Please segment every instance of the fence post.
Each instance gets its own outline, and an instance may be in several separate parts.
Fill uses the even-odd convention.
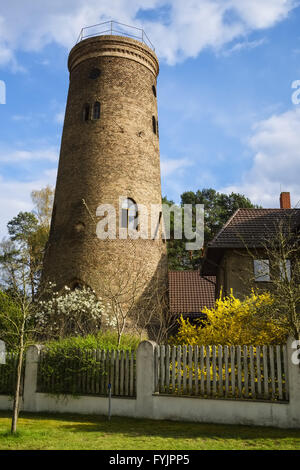
[[[299,358],[297,361],[297,349],[296,342],[294,338],[290,337],[287,343],[287,359],[288,367],[289,397],[290,417],[290,421],[291,427],[300,427],[300,369]]]
[[[137,417],[153,418],[153,394],[155,390],[154,356],[156,344],[155,342],[146,340],[148,341],[143,341],[138,345],[136,364],[136,378],[137,382],[136,391],[137,395],[136,400],[136,413]]]
[[[39,354],[42,347],[38,345],[34,345],[29,347],[26,354],[25,373],[24,381],[23,400],[23,411],[36,411],[36,400],[37,378],[38,364]]]

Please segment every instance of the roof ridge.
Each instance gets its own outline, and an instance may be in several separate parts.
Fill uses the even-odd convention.
[[[266,210],[269,211],[289,211],[300,210],[300,208],[292,207],[294,208],[239,208],[236,210],[246,210],[253,211],[251,210],[262,211]]]
[[[275,226],[280,221],[287,225],[289,219],[293,226],[299,226],[300,216],[300,209],[285,209],[277,208],[273,209],[269,208],[238,208],[227,221],[211,242],[208,243],[208,247],[212,248],[238,246],[243,240],[243,245],[256,243],[261,244],[262,236],[268,231],[272,234],[275,230]]]

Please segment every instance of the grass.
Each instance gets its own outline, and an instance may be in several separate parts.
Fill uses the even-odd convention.
[[[9,434],[10,422],[10,412],[0,412],[0,450],[65,450],[70,449],[81,450],[194,450],[300,450],[300,430],[287,430],[271,428],[174,422],[114,417],[110,422],[102,416],[60,415],[21,413],[20,417],[17,435],[13,436]]]

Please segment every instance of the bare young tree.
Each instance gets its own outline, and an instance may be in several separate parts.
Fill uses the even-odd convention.
[[[169,302],[168,287],[159,274],[156,274],[152,279],[145,293],[140,300],[137,310],[137,316],[139,320],[136,325],[143,325],[144,329],[147,329],[148,336],[159,344],[166,342],[169,336],[177,323],[178,317],[171,312],[169,306]]]
[[[277,223],[271,235],[263,240],[260,247],[255,250],[246,247],[247,251],[247,256],[252,258],[253,262],[259,260],[260,264],[261,280],[263,280],[266,275],[268,279],[268,290],[271,292],[273,301],[269,308],[263,310],[258,313],[275,322],[286,329],[287,333],[293,336],[298,340],[300,339],[300,247],[298,218],[293,217],[293,212],[291,216],[282,218]],[[249,275],[249,284],[254,285],[255,277],[252,271]],[[256,285],[263,284],[265,290],[265,283],[256,283]]]
[[[122,335],[130,326],[136,329],[140,315],[137,315],[136,308],[137,303],[143,291],[147,286],[142,266],[135,264],[134,270],[129,263],[115,268],[116,264],[111,264],[111,269],[101,272],[101,280],[100,293],[107,310],[108,315],[110,319],[110,324],[116,329],[118,336],[118,345],[120,344]]]
[[[16,432],[20,406],[20,396],[24,355],[27,347],[35,343],[35,339],[39,331],[36,321],[39,302],[44,294],[39,285],[44,249],[48,237],[53,191],[48,187],[44,190],[32,192],[32,198],[37,210],[37,217],[31,212],[21,212],[8,223],[8,231],[11,239],[1,241],[0,247],[1,286],[0,297],[0,339],[6,342],[9,348],[17,353],[18,358],[14,396],[11,432]]]
[[[268,314],[276,322],[287,326],[289,334],[293,335],[298,341],[300,338],[300,245],[299,234],[292,223],[285,224],[282,220],[277,227],[276,236],[264,244],[264,250],[270,265],[271,286],[274,302]]]
[[[116,269],[116,264],[112,263],[111,268],[100,273],[101,284],[99,291],[105,305],[110,324],[116,329],[118,336],[118,344],[120,344],[121,338],[125,331],[130,331],[134,332],[140,336],[149,336],[154,340],[159,341],[166,336],[170,328],[170,317],[168,307],[167,286],[163,277],[159,274],[154,275],[150,281],[147,272],[147,264],[137,261],[133,255],[131,262],[129,259],[127,264],[119,265]]]
[[[38,332],[35,323],[35,319],[37,304],[28,293],[28,272],[24,268],[23,273],[18,280],[17,289],[8,294],[0,291],[0,338],[9,346],[11,350],[15,351],[18,357],[16,376],[16,383],[14,392],[13,411],[12,415],[11,432],[15,433],[17,429],[17,424],[20,406],[20,397],[22,377],[23,364],[25,352],[28,347],[35,343],[35,337]]]

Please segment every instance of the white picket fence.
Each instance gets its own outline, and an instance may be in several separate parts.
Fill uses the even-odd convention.
[[[287,350],[285,346],[173,346],[173,347],[161,345],[156,347],[154,359],[155,371],[155,392],[160,394],[203,397],[204,398],[222,398],[277,401],[289,401],[289,394],[287,364]]]

